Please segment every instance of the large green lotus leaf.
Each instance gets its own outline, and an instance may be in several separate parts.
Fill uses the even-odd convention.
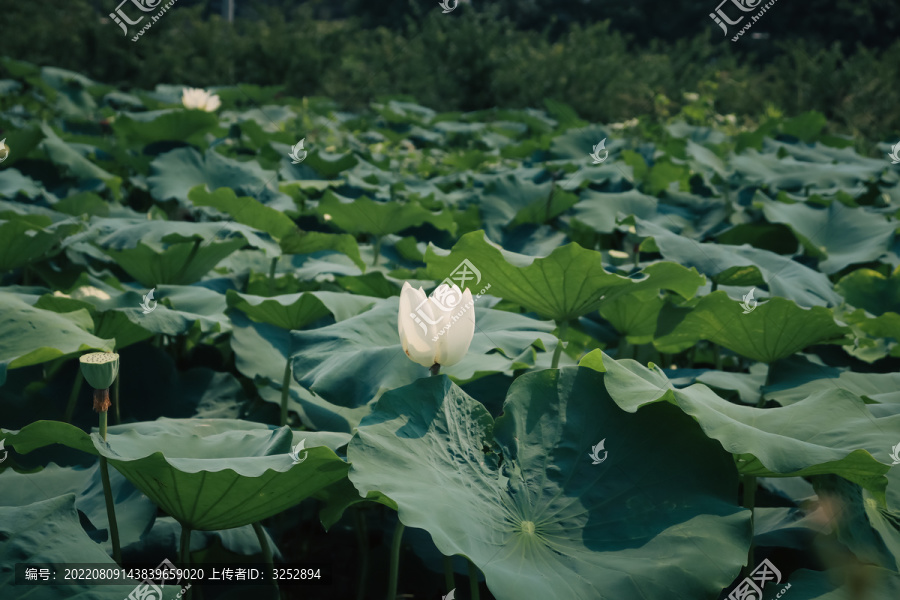
[[[61,496],[23,506],[0,507],[0,539],[5,540],[0,546],[0,587],[13,598],[26,598],[33,600],[123,600],[141,583],[135,579],[124,585],[46,584],[14,588],[15,565],[24,561],[31,563],[55,563],[63,565],[75,562],[103,565],[113,568],[119,567],[87,534],[82,527],[75,505],[75,494],[67,494]],[[178,596],[180,588],[176,586],[164,586],[162,600],[172,600]]]
[[[161,284],[189,284],[198,281],[223,259],[249,243],[254,246],[262,249],[271,256],[278,256],[281,252],[277,244],[261,237],[252,228],[236,223],[203,223],[148,221],[141,223],[120,219],[106,219],[91,225],[93,229],[85,235],[95,235],[94,243],[99,247],[129,274],[148,288]]]
[[[650,219],[655,216],[659,199],[639,192],[634,189],[625,192],[611,193],[602,193],[589,189],[582,192],[578,203],[574,208],[572,213],[576,219],[602,233],[611,233],[618,227],[618,219],[625,216],[634,215],[642,219]]]
[[[889,466],[874,457],[883,457],[893,436],[888,429],[900,427],[900,416],[875,420],[864,402],[852,393],[836,388],[815,393],[805,400],[787,407],[763,409],[738,405],[722,399],[704,385],[695,384],[681,390],[675,389],[656,364],[648,368],[632,360],[614,361],[598,350],[582,359],[581,365],[605,371],[605,385],[608,393],[624,411],[635,412],[645,405],[663,401],[674,403],[698,422],[707,436],[720,442],[724,449],[735,454],[740,473],[762,477],[787,477],[826,474],[835,474],[866,487],[884,506]]]
[[[314,171],[327,178],[336,176],[342,172],[353,167],[358,163],[358,159],[351,153],[345,154],[336,154],[323,151],[314,148],[309,151],[304,164],[313,169]],[[290,170],[290,165],[286,167]],[[292,179],[295,177],[291,177],[287,179]]]
[[[673,263],[659,263],[651,265],[642,271],[643,279],[631,279],[607,272],[603,267],[601,253],[583,248],[573,243],[555,249],[549,256],[541,258],[508,252],[488,241],[482,230],[465,234],[449,252],[431,246],[427,247],[425,261],[428,266],[428,274],[436,279],[448,278],[465,258],[479,270],[481,278],[470,286],[491,284],[491,294],[517,304],[544,317],[559,321],[567,321],[586,314],[598,308],[603,300],[609,300],[619,295],[648,290],[669,289],[686,298],[691,298],[705,279],[695,271]]]
[[[868,212],[864,207],[852,208],[834,200],[827,208],[814,208],[801,203],[793,204],[767,201],[762,203],[763,211],[768,221],[784,224],[791,228],[810,256],[819,257],[819,270],[829,275],[839,271],[850,265],[877,260],[887,252],[897,225],[880,215]]]
[[[890,403],[900,403],[900,373],[857,373],[852,371],[816,365],[798,357],[793,357],[772,365],[773,372],[765,391],[765,397],[784,405],[793,404],[819,391],[837,388],[843,389],[873,402]]]
[[[427,369],[411,361],[402,350],[397,327],[399,298],[393,297],[378,302],[372,309],[344,321],[317,329],[292,332],[293,377],[301,384],[330,402],[347,407],[359,407],[380,396],[384,391],[402,386],[428,374]],[[476,307],[475,332],[467,354],[459,363],[444,368],[443,372],[462,382],[497,372],[511,374],[514,370],[533,366],[535,359],[534,345],[550,349],[558,339],[551,334],[553,324],[504,311]]]
[[[60,138],[49,125],[43,124],[41,129],[45,137],[40,145],[49,158],[60,170],[65,175],[69,175],[83,182],[89,183],[95,181],[101,182],[109,188],[115,198],[119,199],[122,179],[92,163],[68,143]]]
[[[127,141],[129,145],[148,144],[155,142],[172,140],[183,141],[192,140],[201,141],[203,134],[218,126],[219,121],[217,115],[203,111],[193,110],[185,110],[180,108],[134,113],[123,112],[118,114],[112,124],[113,131]]]
[[[618,333],[626,336],[628,343],[633,344],[645,344],[651,342],[656,331],[658,316],[665,302],[656,291],[649,290],[643,292],[621,296],[612,300],[603,302],[598,309],[598,313],[614,327]]]
[[[55,442],[106,457],[113,466],[167,513],[192,529],[203,530],[227,529],[253,523],[283,511],[346,476],[348,465],[324,444],[335,444],[334,434],[302,432],[309,453],[306,459],[295,466],[288,453],[296,443],[293,432],[287,427],[275,429],[263,424],[231,419],[161,419],[154,421],[110,427],[106,443],[96,433],[89,435],[69,424],[50,421],[37,421],[18,431],[0,430],[8,445],[23,453]]]
[[[90,469],[61,467],[51,463],[38,471],[30,473],[20,473],[8,468],[0,472],[0,484],[6,492],[0,496],[0,506],[23,506],[70,493],[77,493],[76,507],[83,512],[97,529],[106,529],[107,517],[105,501],[99,468],[96,464]],[[157,511],[156,506],[116,471],[112,470],[110,474],[111,490],[116,503],[120,539],[123,547],[138,541],[145,530],[150,527]],[[112,545],[107,542],[109,552]]]
[[[900,313],[900,267],[897,267],[889,277],[870,269],[858,269],[843,277],[835,286],[835,290],[843,296],[850,305],[863,309],[877,316],[889,312]]]
[[[701,339],[709,340],[752,360],[770,363],[778,359],[787,357],[811,345],[839,340],[848,332],[849,328],[838,325],[829,309],[819,306],[806,309],[798,307],[794,302],[778,297],[771,298],[758,306],[748,314],[744,314],[741,303],[732,299],[723,291],[717,291],[703,297],[678,323],[661,323],[653,343],[662,352],[679,352],[691,346]]]
[[[226,294],[229,308],[238,308],[255,321],[268,323],[289,330],[300,329],[316,320],[329,314],[333,315],[336,321],[341,321],[371,308],[379,299],[338,292],[317,291],[266,297],[244,294],[229,289]]]
[[[194,206],[210,206],[230,215],[235,220],[248,226],[268,233],[279,242],[283,252],[291,254],[311,253],[326,250],[338,251],[350,257],[362,270],[366,267],[360,257],[358,244],[352,235],[302,231],[284,213],[247,196],[239,198],[231,188],[221,188],[209,193],[202,185],[189,191],[188,197]]]
[[[43,363],[63,356],[88,350],[113,351],[115,340],[99,338],[78,326],[77,321],[52,311],[38,309],[31,306],[19,295],[0,291],[0,386],[6,379],[6,370]]]
[[[0,220],[0,272],[15,269],[37,260],[49,252],[61,240],[60,232],[53,231],[35,223],[32,218],[13,218],[9,220]]]
[[[546,176],[546,170],[541,167],[521,167],[516,169],[498,174],[476,174],[472,176],[476,185],[481,184],[484,189],[478,189],[478,207],[488,235],[494,239],[500,239],[503,232],[514,219],[529,206],[541,201],[546,201],[550,196],[552,184],[549,180],[536,184],[535,179]]]
[[[900,506],[886,506],[870,493],[854,483],[833,475],[813,477],[812,482],[820,502],[828,508],[826,514],[831,517],[830,522],[838,540],[849,548],[862,562],[882,566],[897,572],[900,567]]]
[[[230,342],[235,358],[235,366],[245,376],[256,381],[261,399],[280,406],[284,371],[291,354],[291,331],[265,323],[255,323],[239,311],[230,311],[233,328]],[[333,404],[310,392],[290,377],[289,383],[288,409],[299,414],[303,423],[318,430],[337,431],[350,433],[363,417],[371,411],[367,405],[355,408],[349,408]]]
[[[352,481],[361,494],[379,491],[399,505],[399,519],[408,526],[426,529],[443,555],[466,555],[485,575],[488,587],[498,600],[525,598],[711,598],[732,581],[745,560],[750,539],[749,512],[735,504],[737,477],[731,458],[675,407],[658,404],[631,415],[620,410],[604,391],[602,375],[585,368],[568,368],[524,374],[511,385],[501,416],[494,422],[487,410],[444,377],[427,378],[384,395],[371,415],[363,420],[348,448]],[[604,463],[593,465],[588,452],[605,439]]]
[[[147,315],[140,307],[147,290],[142,293],[132,291],[120,292],[110,286],[100,289],[112,297],[105,299],[96,293],[90,294],[81,291],[83,287],[76,290],[77,298],[67,298],[48,294],[42,297],[35,303],[35,307],[65,313],[84,307],[90,310],[94,326],[93,333],[99,337],[115,338],[117,350],[146,339],[156,333],[173,336],[184,334],[197,324],[202,333],[227,331],[231,325],[224,313],[227,308],[225,296],[213,290],[198,285],[194,286],[156,286],[154,293],[155,308]],[[89,282],[89,277],[82,277],[81,282]]]
[[[731,156],[730,164],[747,185],[764,185],[774,190],[804,190],[808,192],[832,193],[840,189],[851,192],[863,187],[864,183],[877,176],[885,168],[858,164],[813,162],[797,160],[792,157],[781,158],[776,152],[761,154],[752,150],[739,155]]]
[[[187,207],[191,206],[188,196],[190,190],[199,185],[204,185],[213,190],[225,187],[233,189],[238,196],[258,197],[271,184],[274,190],[277,185],[277,174],[272,171],[266,171],[254,160],[244,162],[227,158],[213,150],[208,150],[204,156],[192,148],[178,148],[157,157],[150,165],[153,174],[147,178],[150,193],[156,200],[163,201],[174,198],[183,206]],[[287,196],[278,192],[277,197],[290,201]]]
[[[652,238],[664,258],[697,270],[722,285],[743,286],[767,285],[772,295],[787,298],[802,306],[835,306],[841,303],[841,298],[832,288],[832,284],[826,276],[789,258],[768,251],[747,246],[731,246],[722,244],[702,243],[671,232],[653,223],[637,219],[637,234]]]
[[[439,229],[455,234],[457,225],[450,210],[446,209],[440,212],[433,212],[416,203],[402,203],[397,201],[385,202],[376,202],[364,196],[348,202],[342,201],[332,190],[326,190],[319,202],[315,212],[321,216],[330,215],[330,222],[342,230],[352,234],[365,233],[380,235],[392,234],[413,227],[428,223]]]
[[[872,565],[860,565],[858,573],[864,573],[861,578],[870,584],[868,596],[859,596],[859,587],[857,582],[845,582],[849,574],[847,568],[828,572],[799,569],[793,572],[788,580],[791,586],[788,592],[776,599],[776,595],[784,588],[784,581],[781,585],[767,584],[763,600],[779,600],[789,597],[793,600],[863,600],[867,599],[876,600],[900,597],[900,575],[893,571]],[[843,583],[836,586],[835,581]]]

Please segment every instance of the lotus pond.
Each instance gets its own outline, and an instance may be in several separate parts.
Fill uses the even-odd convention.
[[[180,568],[248,564],[322,570],[322,580],[159,586],[163,598],[436,598],[676,600],[698,599],[881,600],[900,597],[900,285],[900,170],[884,157],[889,144],[864,157],[845,139],[824,133],[825,119],[817,113],[769,119],[760,127],[690,125],[682,114],[665,123],[590,124],[556,101],[537,109],[444,113],[390,98],[352,114],[327,97],[295,98],[252,85],[215,88],[219,103],[184,102],[180,85],[125,92],[69,71],[5,59],[0,120],[7,152],[0,174],[0,598],[121,600],[132,596],[142,576],[117,584],[23,581],[15,565],[90,564],[112,568],[168,562]]]

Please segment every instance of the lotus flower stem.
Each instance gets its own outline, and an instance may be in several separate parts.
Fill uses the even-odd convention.
[[[382,240],[380,236],[375,236],[373,247],[373,266],[377,266],[380,255],[381,246]]]
[[[113,388],[113,404],[115,411],[115,422],[117,425],[121,423],[121,419],[119,399],[119,375],[117,374],[115,382]]]
[[[274,257],[271,261],[268,281],[268,285],[270,294],[274,295],[275,291],[275,275],[278,257]]]
[[[398,517],[397,525],[394,532],[392,543],[390,560],[389,586],[387,600],[396,600],[398,580],[399,564],[399,559],[402,537],[405,527]]]
[[[252,525],[261,547],[264,562],[267,566],[266,580],[271,582],[275,589],[275,598],[280,598],[280,589],[272,577],[274,566],[273,554],[269,545],[265,531],[262,525],[258,522],[254,522]]]
[[[452,590],[456,588],[455,583],[453,567],[452,561],[452,557],[443,556],[443,567],[445,579],[445,586],[447,590]]]
[[[201,243],[201,239],[195,239],[193,246],[181,267],[177,273],[170,283],[177,284],[181,283],[181,278],[195,257],[199,249]]]
[[[436,363],[429,368],[430,376],[436,376],[438,375],[440,371],[441,365],[437,363]]]
[[[288,419],[288,402],[291,377],[291,360],[288,356],[284,372],[282,389],[281,393],[280,416],[280,426],[286,426]]]
[[[69,398],[65,414],[65,421],[71,424],[77,400],[79,396],[81,387],[83,382],[83,376],[79,368],[72,388]]]
[[[568,326],[568,321],[557,321],[558,331],[558,336],[559,340],[552,357],[551,368],[558,368],[559,361],[563,347],[563,342]]]
[[[112,545],[114,562],[122,565],[121,551],[114,502],[112,496],[110,480],[107,460],[104,456],[100,456],[100,465],[101,477],[104,494],[109,525],[110,539]],[[106,413],[101,413],[101,428],[105,434],[105,417]]]
[[[187,568],[190,564],[191,529],[186,525],[182,523],[179,558],[181,568]],[[190,598],[191,592],[190,588],[187,588],[183,598]]]
[[[479,584],[478,569],[471,560],[467,560],[468,566],[468,572],[470,583],[470,596],[472,600],[479,600]]]
[[[366,582],[368,578],[369,553],[368,544],[368,537],[366,521],[363,517],[362,511],[357,507],[352,510],[357,537],[360,560],[360,568],[359,581],[357,593],[357,600],[364,600],[366,591]]]

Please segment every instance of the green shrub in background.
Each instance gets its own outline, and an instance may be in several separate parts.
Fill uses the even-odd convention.
[[[452,16],[429,10],[421,19],[412,11],[401,29],[364,28],[360,19],[322,21],[314,18],[318,10],[307,3],[289,12],[259,4],[252,10],[255,18],[226,23],[205,4],[178,4],[135,43],[86,0],[45,0],[38,20],[31,5],[4,1],[4,54],[10,57],[79,71],[90,77],[124,87],[152,88],[160,82],[204,86],[243,82],[264,85],[283,85],[286,93],[297,96],[327,95],[352,111],[383,95],[404,94],[423,104],[447,111],[541,106],[544,97],[566,102],[584,119],[602,122],[623,121],[643,114],[663,119],[684,104],[683,91],[707,89],[715,114],[734,114],[755,124],[765,114],[793,115],[813,109],[825,114],[834,132],[852,136],[862,152],[871,153],[875,142],[891,139],[900,131],[900,113],[896,100],[900,95],[900,41],[880,50],[861,47],[846,51],[838,42],[827,48],[810,39],[772,38],[765,43],[771,60],[761,65],[744,54],[763,41],[747,38],[736,44],[722,39],[704,23],[697,25],[698,34],[672,41],[638,39],[615,30],[606,22],[571,26],[552,41],[549,32],[516,29],[514,20],[501,16],[501,6],[475,11],[466,6]],[[766,26],[780,18],[774,13],[765,15]]]

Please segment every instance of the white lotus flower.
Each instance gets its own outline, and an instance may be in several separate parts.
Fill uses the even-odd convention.
[[[398,329],[402,347],[409,358],[420,365],[431,368],[435,364],[449,366],[458,363],[466,354],[473,338],[475,322],[474,305],[471,293],[468,289],[463,293],[457,285],[441,284],[431,298],[427,296],[421,286],[417,291],[406,281],[400,295]]]
[[[221,105],[221,101],[218,95],[213,95],[203,89],[189,88],[183,88],[182,102],[185,108],[192,109],[199,109],[208,112],[213,112]]]

